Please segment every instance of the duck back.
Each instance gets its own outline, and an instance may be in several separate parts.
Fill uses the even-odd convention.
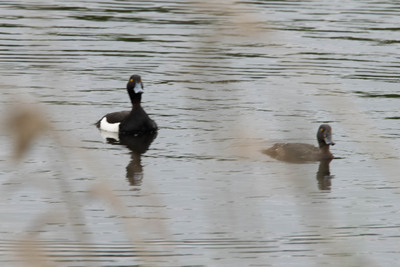
[[[110,113],[102,117],[95,125],[99,128],[100,128],[100,124],[102,119],[105,117],[107,118],[107,122],[110,123],[118,123],[125,119],[130,113],[130,111],[122,111],[120,112],[116,112]]]
[[[305,162],[310,161],[317,161],[322,159],[323,157],[321,153],[319,148],[309,144],[297,143],[278,143],[268,149],[262,151],[264,153],[275,159],[288,162],[297,163]]]

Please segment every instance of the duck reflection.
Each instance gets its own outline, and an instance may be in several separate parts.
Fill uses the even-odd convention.
[[[331,159],[327,159],[329,160],[321,160],[319,166],[316,176],[316,178],[318,182],[318,188],[321,190],[330,190],[331,188],[331,179],[335,176],[330,174],[330,165]]]
[[[118,133],[114,133],[103,131],[101,131],[101,135],[109,144],[116,145],[122,145],[127,147],[131,152],[131,160],[126,168],[126,177],[129,182],[131,186],[137,186],[141,185],[143,178],[143,167],[141,163],[141,155],[147,151],[151,144],[157,136],[157,132],[146,134],[134,136],[130,135],[118,135]]]

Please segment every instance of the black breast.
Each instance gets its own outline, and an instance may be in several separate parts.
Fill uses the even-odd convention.
[[[120,134],[139,134],[150,133],[156,131],[157,131],[158,128],[155,122],[151,119],[149,117],[143,109],[139,106],[134,108],[125,119],[121,122],[120,127]]]

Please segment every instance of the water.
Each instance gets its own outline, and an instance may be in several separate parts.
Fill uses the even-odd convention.
[[[399,5],[392,1],[246,1],[238,3],[141,1],[3,1],[0,5],[0,30],[1,114],[8,117],[15,101],[29,96],[40,102],[53,126],[52,130],[35,141],[33,148],[17,166],[9,163],[13,148],[6,130],[1,132],[0,172],[2,225],[0,239],[0,262],[8,266],[19,265],[24,260],[43,262],[48,260],[62,266],[273,266],[394,266],[399,260],[400,217],[397,206],[400,182],[398,168],[400,141],[398,71],[400,35],[398,25]],[[135,73],[143,77],[145,89],[142,105],[161,129],[144,154],[139,155],[128,146],[108,143],[92,124],[107,112],[129,109],[129,100],[124,89],[129,76]],[[319,163],[291,164],[275,161],[259,152],[278,141],[316,143],[315,133],[320,123],[331,123],[336,144],[331,150],[338,158],[331,162],[328,174],[318,177]],[[36,248],[41,250],[44,258],[33,257]]]

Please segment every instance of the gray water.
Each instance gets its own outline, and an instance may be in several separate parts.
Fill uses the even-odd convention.
[[[24,260],[42,267],[47,261],[59,266],[395,266],[400,259],[399,169],[400,127],[399,118],[400,5],[395,1],[250,1],[215,3],[211,1],[42,1],[0,1],[0,108],[3,119],[0,135],[0,168],[1,198],[0,261],[2,266],[26,266]],[[105,113],[129,109],[130,103],[124,86],[131,74],[141,74],[144,84],[143,107],[161,129],[145,153],[138,155],[124,145],[110,144],[93,125]],[[318,176],[319,163],[293,164],[277,161],[259,152],[277,142],[300,142],[316,144],[315,133],[320,123],[330,123],[336,144],[331,150],[337,158],[330,163],[330,171]],[[20,100],[39,103],[42,118],[52,125],[34,144],[18,163],[12,163],[13,143],[4,120],[22,107]]]

